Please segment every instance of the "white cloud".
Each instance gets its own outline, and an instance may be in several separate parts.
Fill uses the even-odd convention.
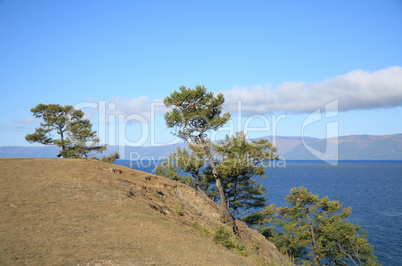
[[[373,72],[369,72],[361,70],[355,70],[343,75],[323,81],[318,81],[313,83],[299,82],[284,82],[275,88],[270,85],[258,85],[250,87],[235,87],[228,91],[223,91],[225,98],[225,109],[232,112],[237,111],[238,101],[241,101],[242,112],[251,113],[261,113],[282,112],[302,113],[311,112],[335,100],[339,100],[339,111],[344,111],[361,109],[388,108],[394,107],[402,105],[402,67],[398,66],[394,66]]]
[[[5,124],[3,121],[0,121],[0,130],[10,131],[9,130],[16,132],[21,132],[27,129],[28,128],[33,128],[36,126],[38,126],[41,120],[33,117],[24,117],[22,118],[12,118],[12,123]]]
[[[107,101],[106,106],[106,115],[109,116],[111,115],[118,116],[122,115],[126,117],[131,116],[140,116],[145,120],[149,122],[153,117],[151,116],[158,114],[162,114],[166,112],[166,108],[163,104],[163,100],[159,99],[152,101],[147,97],[143,96],[138,98],[130,99],[121,97],[117,97]]]
[[[21,125],[32,124],[39,123],[41,120],[34,117],[24,117],[22,118],[13,118],[13,121],[17,124]]]

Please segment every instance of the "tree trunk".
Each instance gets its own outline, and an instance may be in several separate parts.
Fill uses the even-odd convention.
[[[309,213],[309,212],[308,208],[306,212],[309,224],[312,238],[314,250],[314,254],[316,254],[315,252],[316,246],[315,234],[314,233],[313,227]],[[319,266],[320,260],[317,258],[317,254],[315,260],[316,259],[318,263]]]
[[[199,178],[198,174],[199,173],[194,171],[192,174],[193,174],[195,181],[196,190],[201,191]]]
[[[63,152],[66,148],[65,141],[64,142],[64,137],[62,129],[60,129],[60,133],[62,146],[62,150]],[[60,157],[65,158],[64,156],[65,156],[64,153],[60,153],[62,154],[64,154]]]
[[[314,248],[316,247],[316,243],[315,236],[312,224],[311,219],[309,215],[309,211],[307,209],[307,212],[306,212],[309,223],[311,234]]]
[[[223,216],[225,223],[231,227],[234,233],[238,234],[238,229],[235,223],[234,218],[230,215],[227,203],[226,204],[226,199],[222,184],[214,161],[211,153],[207,146],[207,144],[203,136],[203,133],[200,129],[200,138],[205,152],[208,158],[210,163],[213,170],[213,173],[220,196],[221,206]]]

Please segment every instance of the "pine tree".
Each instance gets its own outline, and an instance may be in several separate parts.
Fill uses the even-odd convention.
[[[237,233],[237,228],[235,224],[234,219],[230,214],[226,203],[226,199],[221,180],[212,153],[208,146],[209,141],[206,133],[210,131],[215,131],[222,127],[230,118],[229,112],[221,115],[224,98],[223,94],[219,94],[215,97],[212,92],[208,92],[204,86],[198,86],[194,89],[187,88],[183,86],[179,88],[180,92],[176,91],[164,99],[165,106],[173,109],[165,114],[165,119],[166,123],[169,128],[176,128],[175,134],[186,141],[192,141],[201,145],[212,169],[217,188],[219,192],[222,212],[225,221]]]
[[[246,136],[243,132],[239,132],[234,136],[230,137],[226,135],[226,139],[213,146],[218,159],[217,167],[222,179],[224,189],[230,211],[233,216],[240,214],[239,210],[244,212],[261,208],[266,206],[267,200],[265,196],[266,190],[262,185],[257,183],[256,177],[265,178],[265,170],[270,161],[279,159],[276,153],[277,149],[267,140],[262,139],[249,142],[246,140]]]
[[[264,178],[265,173],[265,169],[270,161],[278,159],[278,156],[275,154],[276,150],[268,140],[247,141],[244,133],[240,132],[235,136],[229,137],[215,145],[208,144],[214,156],[216,165],[221,176],[224,191],[227,201],[226,203],[232,216],[234,217],[250,210],[258,209],[266,206],[267,200],[265,196],[266,190],[263,186],[257,183],[256,177]],[[200,152],[200,146],[189,143],[192,153],[190,153],[185,149],[178,148],[176,152],[172,152],[169,157],[166,157],[155,169],[155,174],[170,178],[188,185],[197,187],[197,179],[200,179],[200,187],[209,196],[218,202],[219,198],[219,192],[215,186],[211,186],[214,179],[212,168],[209,164],[205,169],[202,166],[206,156]]]
[[[373,254],[374,247],[367,242],[368,235],[360,226],[344,220],[351,214],[351,208],[342,208],[342,205],[337,201],[331,201],[326,197],[320,199],[318,195],[314,195],[305,188],[291,188],[291,193],[286,197],[286,201],[290,206],[277,208],[272,205],[265,210],[245,217],[244,221],[250,225],[256,226],[270,240],[275,243],[281,252],[288,255],[293,260],[302,262],[310,261],[318,265],[322,262],[329,264],[378,265],[376,257]]]
[[[45,145],[55,145],[61,148],[59,155],[66,158],[87,158],[92,153],[102,152],[106,149],[106,145],[100,145],[100,139],[96,135],[96,131],[92,131],[92,125],[88,119],[83,119],[84,113],[82,110],[75,110],[73,106],[70,105],[62,106],[58,104],[51,104],[47,105],[43,104],[38,104],[36,107],[31,109],[34,117],[43,119],[42,120],[40,127],[35,129],[35,132],[31,134],[27,134],[25,138],[28,142],[32,143],[36,142]],[[56,133],[60,138],[55,138],[52,133]]]

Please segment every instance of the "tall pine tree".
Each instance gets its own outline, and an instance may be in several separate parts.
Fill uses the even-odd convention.
[[[230,214],[226,203],[226,199],[222,184],[221,178],[218,171],[211,151],[208,145],[207,132],[215,131],[222,127],[230,118],[230,113],[222,114],[222,106],[224,102],[224,97],[222,93],[215,96],[212,92],[208,92],[204,86],[198,86],[194,89],[187,88],[183,86],[178,89],[181,91],[175,91],[168,97],[164,99],[165,106],[173,109],[165,114],[165,119],[166,123],[169,128],[176,128],[175,134],[186,141],[192,141],[201,145],[206,156],[212,168],[213,174],[220,197],[221,207],[222,213],[225,221],[237,233],[237,228],[233,218]]]

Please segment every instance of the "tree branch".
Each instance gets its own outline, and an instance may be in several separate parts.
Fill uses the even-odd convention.
[[[352,256],[344,251],[339,243],[339,241],[340,240],[336,239],[336,244],[338,245],[340,252],[341,252],[350,258],[354,264],[354,265],[358,266],[355,261],[354,261]],[[361,263],[360,264],[361,266]]]

